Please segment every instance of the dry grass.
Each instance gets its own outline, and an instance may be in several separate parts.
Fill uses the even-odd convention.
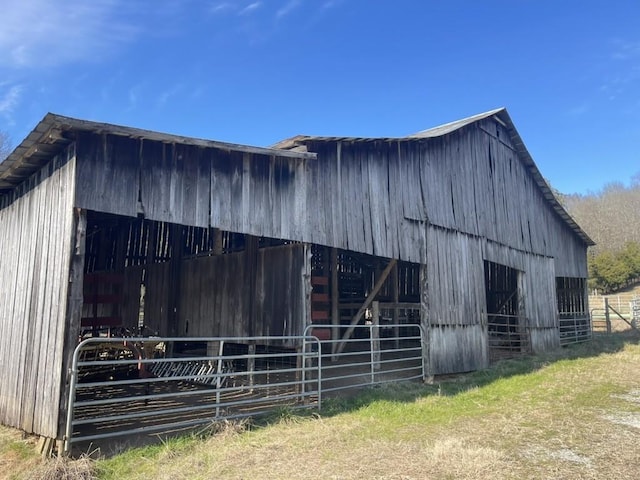
[[[19,474],[14,478],[87,478],[116,479],[263,479],[528,479],[552,478],[575,479],[638,479],[640,475],[640,348],[636,336],[613,340],[597,339],[593,344],[563,350],[549,357],[505,362],[488,371],[452,378],[432,386],[407,385],[371,390],[358,397],[328,405],[322,416],[300,417],[284,413],[280,421],[259,428],[246,424],[217,425],[200,436],[170,441],[161,445],[126,452],[113,458],[77,465],[78,473],[73,477],[36,477]],[[70,464],[66,464],[61,472],[70,471]]]
[[[49,480],[92,480],[97,478],[95,474],[95,461],[86,456],[78,459],[69,459],[61,457],[47,459],[42,457],[37,451],[37,438],[33,436],[27,436],[16,430],[0,426],[0,479]]]

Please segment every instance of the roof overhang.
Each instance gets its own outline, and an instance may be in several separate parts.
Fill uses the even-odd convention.
[[[230,152],[239,152],[270,156],[303,159],[307,158],[312,159],[316,158],[316,154],[243,145],[181,136],[122,126],[77,119],[54,114],[48,113],[36,126],[21,143],[0,165],[0,194],[15,187],[46,164],[52,157],[59,153],[74,139],[77,132],[89,132],[99,134],[106,134],[161,142],[196,146]]]

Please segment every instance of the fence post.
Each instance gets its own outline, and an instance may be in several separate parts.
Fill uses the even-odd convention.
[[[605,313],[605,317],[607,333],[610,334],[612,333],[612,329],[609,310],[609,301],[607,297],[604,298]]]
[[[247,371],[248,369],[249,385],[250,387],[249,392],[253,393],[253,388],[255,380],[254,378],[255,368],[255,361],[256,347],[255,343],[251,342],[248,346]]]
[[[372,301],[372,325],[370,338],[371,338],[372,371],[380,369],[380,350],[379,329],[380,309],[378,301]],[[372,377],[372,383],[374,380]]]

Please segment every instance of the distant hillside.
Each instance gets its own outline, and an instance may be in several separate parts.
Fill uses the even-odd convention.
[[[620,183],[608,184],[602,191],[583,195],[576,194],[568,195],[560,194],[560,200],[568,211],[578,223],[597,244],[589,249],[590,286],[606,293],[623,288],[640,279],[640,172],[633,177],[628,187]]]
[[[607,185],[602,191],[585,195],[574,194],[570,195],[562,195],[562,201],[569,212],[579,224],[594,240],[598,244],[592,248],[594,252],[621,250],[628,242],[640,242],[640,178],[638,174],[631,186],[627,187],[620,183]]]

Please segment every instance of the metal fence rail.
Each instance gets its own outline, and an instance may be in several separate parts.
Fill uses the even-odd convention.
[[[68,453],[74,444],[121,436],[141,435],[185,429],[219,420],[255,416],[269,412],[278,407],[297,408],[320,408],[322,396],[320,386],[322,379],[321,347],[317,338],[308,336],[267,337],[163,338],[90,338],[80,343],[74,352],[64,449]],[[287,348],[283,345],[299,345],[299,348]]]
[[[374,323],[352,326],[354,332],[347,338],[339,338],[320,341],[321,354],[319,358],[310,360],[315,368],[315,362],[322,362],[322,372],[321,391],[325,394],[353,388],[357,386],[380,384],[405,380],[424,379],[426,370],[424,354],[425,338],[423,327],[417,324],[388,324],[380,325]],[[337,329],[342,335],[348,328],[343,326],[312,324],[306,328],[305,334],[309,334],[315,329]]]
[[[590,316],[583,313],[571,314],[559,313],[559,321],[560,343],[562,346],[576,343],[585,342],[591,340],[592,336],[592,325]]]
[[[187,429],[219,420],[258,416],[284,406],[292,409],[321,408],[323,395],[369,385],[425,378],[425,335],[421,325],[384,323],[349,326],[311,324],[302,336],[268,337],[153,338],[149,337],[103,338],[90,338],[79,344],[74,352],[64,449],[68,453],[74,445],[115,437],[143,436]],[[310,334],[314,329],[335,329],[337,334],[334,340],[321,340]]]
[[[508,358],[530,353],[531,351],[531,336],[529,328],[526,327],[526,319],[522,316],[518,315],[496,314],[487,314],[487,323],[489,355],[491,361],[496,361],[501,359]]]

